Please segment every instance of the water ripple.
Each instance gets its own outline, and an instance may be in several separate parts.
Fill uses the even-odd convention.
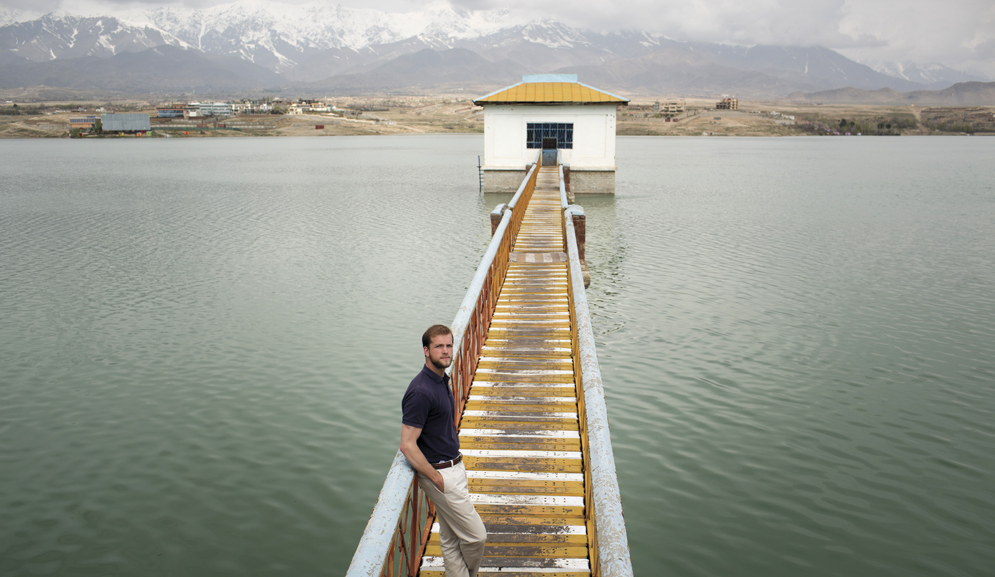
[[[619,195],[613,200],[583,202],[588,218],[588,258],[594,280],[590,292],[620,474],[637,573],[721,574],[871,574],[977,574],[995,561],[992,551],[980,545],[995,536],[991,426],[995,403],[991,360],[995,351],[995,271],[988,260],[995,200],[978,167],[991,144],[956,141],[956,152],[938,152],[952,141],[911,141],[885,146],[865,141],[846,149],[822,140],[694,142],[636,138],[619,140]],[[807,178],[827,162],[839,162],[858,178],[845,182]],[[954,171],[963,182],[959,189],[923,186]],[[680,161],[662,168],[655,160],[659,154],[676,154]]]
[[[397,447],[400,395],[422,359],[416,338],[427,324],[450,321],[489,239],[488,211],[507,195],[477,196],[475,163],[480,137],[414,137],[268,140],[5,143],[0,194],[0,482],[0,575],[342,574],[346,568]],[[592,309],[636,574],[725,575],[981,575],[995,565],[995,460],[995,272],[991,264],[995,197],[983,172],[995,143],[980,139],[715,139],[620,138],[617,197],[579,197],[587,216]]]

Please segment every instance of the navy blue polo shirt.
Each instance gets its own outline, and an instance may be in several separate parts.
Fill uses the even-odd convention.
[[[454,422],[454,398],[449,386],[449,375],[439,376],[426,366],[422,370],[410,383],[402,399],[402,423],[409,426],[422,429],[416,444],[430,464],[455,459],[459,454],[459,442]]]

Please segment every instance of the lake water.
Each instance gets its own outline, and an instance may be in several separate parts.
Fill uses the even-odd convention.
[[[0,142],[0,575],[343,575],[397,448],[400,396],[422,361],[419,337],[429,323],[451,322],[489,238],[488,212],[507,196],[478,194],[476,167],[482,136],[457,136]],[[592,310],[636,575],[991,575],[995,558],[995,138],[621,138],[618,142],[617,196],[578,197],[586,210]]]

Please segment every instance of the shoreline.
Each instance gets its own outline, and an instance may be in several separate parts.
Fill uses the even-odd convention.
[[[106,112],[150,113],[151,129],[146,138],[182,138],[393,135],[402,134],[483,134],[483,111],[466,98],[425,97],[390,101],[355,97],[336,99],[336,113],[287,115],[240,115],[227,118],[169,119],[156,117],[156,107],[146,102],[123,101],[116,103],[88,104],[47,103],[19,105],[15,114],[10,102],[0,112],[0,139],[66,138],[70,137],[70,117],[100,114]],[[841,136],[995,134],[995,107],[930,107],[910,106],[794,104],[743,101],[738,110],[715,110],[713,100],[685,99],[685,111],[668,118],[656,111],[658,101],[636,100],[618,109],[616,127],[617,136],[722,136],[773,137],[812,135]],[[84,138],[115,138],[110,135],[88,135]]]

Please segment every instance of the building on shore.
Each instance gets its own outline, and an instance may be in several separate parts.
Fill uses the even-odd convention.
[[[654,102],[654,112],[660,114],[667,116],[673,116],[681,114],[685,112],[686,106],[684,101],[670,101],[666,102]]]
[[[738,110],[739,106],[738,98],[722,98],[716,105],[716,110]]]
[[[161,106],[157,107],[157,118],[185,118],[188,112],[186,105],[169,105],[165,106]]]
[[[536,161],[537,154],[544,149],[555,148],[558,152],[559,162],[570,167],[571,193],[615,193],[615,155],[616,113],[619,105],[627,105],[629,100],[578,82],[577,75],[524,75],[521,82],[472,101],[484,109],[484,128],[483,191],[488,192],[514,192],[523,180],[527,165]]]
[[[147,133],[150,129],[150,116],[146,113],[128,113],[126,114],[102,114],[101,119],[102,131],[105,133],[123,133],[130,134]]]
[[[200,103],[199,107],[201,114],[205,116],[224,117],[234,116],[232,105],[228,103],[223,103],[215,102],[213,103]]]
[[[93,127],[97,120],[97,117],[93,115],[89,115],[84,117],[70,117],[70,129],[74,129],[89,130]]]

